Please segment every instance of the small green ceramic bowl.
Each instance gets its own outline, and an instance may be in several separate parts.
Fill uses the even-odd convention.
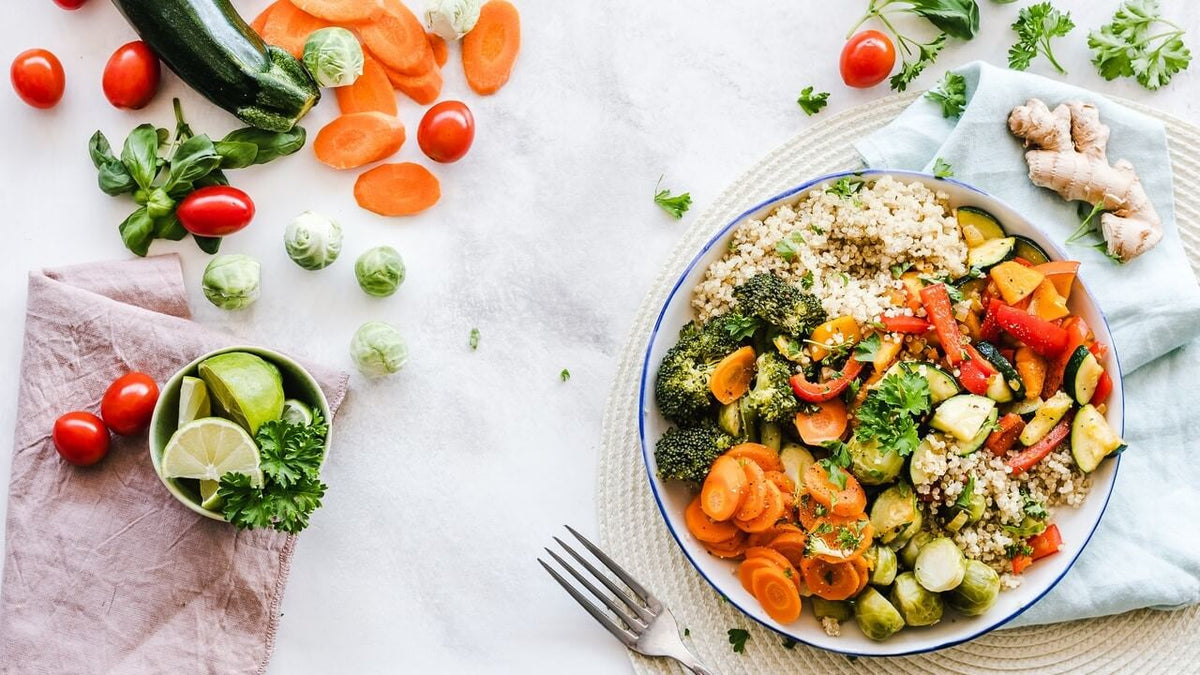
[[[226,521],[221,513],[202,508],[198,489],[187,482],[181,482],[163,475],[161,463],[164,450],[178,426],[179,395],[184,376],[198,376],[198,364],[211,357],[228,352],[244,352],[256,355],[277,366],[282,375],[285,398],[293,398],[303,402],[320,411],[329,426],[325,454],[328,455],[333,433],[332,415],[326,397],[316,380],[300,365],[288,357],[276,351],[250,346],[232,346],[210,352],[200,356],[174,374],[163,386],[151,419],[149,436],[150,456],[155,472],[171,494],[186,507],[202,515],[215,520]]]

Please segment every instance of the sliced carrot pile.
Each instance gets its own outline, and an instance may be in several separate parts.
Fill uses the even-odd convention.
[[[801,575],[788,559],[777,551],[767,547],[749,547],[745,552],[746,560],[765,559],[769,561],[775,566],[785,572],[785,575],[798,592],[800,589]]]
[[[444,66],[448,60],[449,52],[448,46],[442,37],[432,32],[427,32],[426,36],[433,54],[435,62],[439,68]]]
[[[710,554],[720,558],[734,558],[742,556],[748,545],[748,539],[746,534],[736,530],[736,534],[729,539],[718,542],[706,544],[706,549]]]
[[[406,95],[418,104],[427,105],[436,101],[440,94],[444,82],[439,68],[431,64],[429,69],[414,75],[407,75],[391,69],[384,69],[392,86]]]
[[[364,53],[364,65],[362,75],[351,85],[334,88],[340,112],[345,115],[364,112],[377,112],[395,116],[398,112],[395,93],[385,70],[374,58]]]
[[[775,567],[764,567],[753,572],[751,576],[751,588],[753,594],[771,618],[781,623],[790,623],[798,619],[802,610],[802,600],[792,581],[788,579],[784,571]]]
[[[845,479],[844,487],[832,481],[828,472],[821,462],[816,462],[807,468],[804,475],[805,488],[815,500],[829,508],[830,512],[835,515],[850,516],[861,514],[866,507],[866,495],[859,481],[847,472],[842,472]]]
[[[414,215],[431,207],[440,199],[440,185],[436,177],[422,166],[411,163],[384,164],[360,175],[355,184],[354,192],[357,203],[363,208],[383,216],[399,216]]]
[[[311,15],[299,9],[292,3],[285,0],[272,5],[263,25],[261,35],[265,42],[280,47],[298,59],[303,57],[304,45],[309,35],[313,32],[331,26],[329,22]]]
[[[819,519],[829,515],[828,507],[814,499],[811,495],[806,492],[802,494],[797,502],[797,513],[798,519],[805,530],[811,530]]]
[[[399,0],[383,0],[383,12],[372,20],[356,25],[363,45],[387,67],[402,74],[420,74],[431,70],[435,65],[433,52],[423,26],[414,14]]]
[[[264,29],[270,15],[277,5],[281,4],[288,0],[277,0],[262,11],[249,25],[260,37],[263,35]]]
[[[772,483],[765,482],[765,496],[762,511],[752,519],[746,520],[735,519],[734,523],[740,530],[751,533],[764,531],[774,525],[786,515],[785,504],[780,490]]]
[[[778,536],[788,533],[802,533],[803,531],[795,525],[790,523],[778,523],[762,532],[749,534],[747,538],[747,545],[753,547],[765,547]]]
[[[780,553],[795,566],[799,566],[806,555],[807,537],[803,532],[783,532],[774,537],[769,543],[768,547]]]
[[[710,389],[714,397],[723,405],[731,403],[748,392],[754,375],[756,355],[754,349],[748,345],[740,348],[723,358],[714,369],[710,377]]]
[[[715,544],[736,538],[741,533],[731,523],[713,520],[705,513],[701,507],[700,497],[698,495],[689,505],[685,512],[685,522],[690,533],[698,540],[707,544]]]
[[[363,112],[339,116],[319,131],[314,142],[314,150],[319,161],[335,169],[357,168],[383,159],[397,152],[405,141],[405,128],[397,117],[377,112]]]
[[[291,0],[297,7],[311,15],[336,23],[357,22],[372,19],[383,12],[383,6],[376,0]]]
[[[727,455],[721,455],[712,465],[702,486],[701,495],[701,506],[706,514],[712,519],[722,521],[732,518],[737,512],[745,495],[748,491],[749,483],[744,469],[738,460]]]
[[[521,38],[519,14],[516,8],[505,0],[491,0],[482,6],[478,24],[462,39],[462,62],[468,84],[477,93],[486,95],[495,93],[508,81],[519,51]]]
[[[741,463],[748,482],[747,492],[734,516],[735,520],[744,521],[758,517],[765,509],[767,504],[767,483],[764,473],[760,467],[753,462],[746,460]]]
[[[733,447],[725,454],[738,459],[748,459],[756,463],[765,471],[783,471],[783,466],[778,453],[767,446],[756,443],[744,443]]]

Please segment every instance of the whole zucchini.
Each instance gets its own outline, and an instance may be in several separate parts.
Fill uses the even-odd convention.
[[[318,85],[300,62],[285,51],[266,44],[243,20],[228,0],[112,0],[137,33],[184,82],[215,104],[230,112],[247,124],[270,131],[289,131],[320,98]]]

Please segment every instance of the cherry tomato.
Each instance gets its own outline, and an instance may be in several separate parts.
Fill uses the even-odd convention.
[[[45,49],[31,49],[18,54],[10,67],[10,78],[15,91],[24,102],[33,107],[44,109],[54,107],[61,99],[65,89],[65,75],[61,64],[55,55]]]
[[[60,456],[69,463],[81,466],[90,466],[102,460],[108,452],[110,441],[109,432],[100,418],[90,412],[78,411],[64,414],[55,422],[52,434],[52,440]]]
[[[423,117],[418,128],[418,143],[423,152],[432,160],[443,163],[453,163],[467,154],[473,142],[475,131],[474,118],[469,108],[463,102],[451,100],[439,103],[430,108]]]
[[[117,49],[108,60],[103,73],[102,85],[106,97],[112,105],[118,108],[141,109],[151,101],[157,92],[161,76],[161,67],[158,59],[145,42],[133,41]]]
[[[159,390],[153,378],[141,372],[131,372],[115,380],[105,392],[101,405],[101,415],[105,424],[115,433],[122,435],[131,435],[139,432],[148,426],[159,395]]]
[[[840,60],[840,72],[845,84],[852,87],[863,88],[874,86],[886,79],[891,72],[895,63],[896,55],[893,43],[887,35],[877,30],[867,30],[858,33],[851,37],[842,50]]]
[[[70,10],[74,10],[78,9],[88,1],[86,0],[54,0],[55,4],[56,4],[64,9]]]
[[[176,213],[184,228],[194,234],[202,236],[225,236],[241,230],[250,223],[255,213],[254,203],[245,192],[230,186],[209,186],[194,191],[179,204]]]

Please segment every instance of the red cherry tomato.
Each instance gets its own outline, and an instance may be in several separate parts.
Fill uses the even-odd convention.
[[[65,414],[56,420],[52,434],[52,440],[60,456],[69,463],[81,466],[90,466],[102,460],[108,452],[110,439],[108,430],[100,418],[89,412],[78,411]]]
[[[141,372],[131,372],[115,380],[105,392],[101,405],[101,415],[105,424],[115,433],[122,435],[131,435],[139,432],[148,426],[159,395],[159,390],[153,378]]]
[[[840,60],[840,72],[845,84],[852,87],[863,88],[874,86],[886,79],[891,72],[895,63],[896,55],[893,43],[887,35],[877,30],[867,30],[858,33],[851,37],[842,50]]]
[[[157,93],[161,76],[161,67],[158,59],[145,42],[135,41],[124,45],[116,50],[107,62],[103,73],[102,86],[106,97],[112,105],[118,108],[140,109],[149,103]]]
[[[55,4],[67,10],[74,10],[79,8],[87,2],[87,0],[54,0]]]
[[[469,108],[461,101],[443,101],[430,108],[423,117],[418,128],[418,143],[423,152],[432,160],[443,163],[453,163],[467,154],[473,142],[475,130],[474,118]]]
[[[10,76],[13,87],[20,98],[30,106],[44,109],[54,107],[61,99],[65,89],[65,76],[61,63],[53,53],[43,49],[31,49],[18,54],[10,67]]]
[[[179,204],[176,213],[181,223],[187,231],[197,235],[218,237],[232,234],[246,227],[251,221],[255,213],[254,203],[246,193],[236,188],[228,186],[209,186],[194,191]]]

